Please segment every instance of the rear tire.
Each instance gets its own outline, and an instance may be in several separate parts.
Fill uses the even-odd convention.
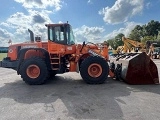
[[[40,85],[44,83],[48,77],[48,72],[46,64],[42,58],[38,57],[33,57],[25,60],[24,61],[21,66],[20,68],[20,72],[21,76],[25,82],[26,83],[30,85]]]
[[[91,56],[87,58],[86,58],[82,63],[80,67],[80,72],[81,76],[86,83],[91,84],[100,84],[104,83],[104,82],[108,77],[109,72],[109,68],[108,64],[105,59],[102,58],[98,56]]]

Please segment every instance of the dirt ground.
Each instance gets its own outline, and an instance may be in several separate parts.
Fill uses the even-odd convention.
[[[82,79],[78,73],[68,73],[61,75],[57,75],[45,84],[37,86],[31,86],[26,84],[22,81],[21,77],[16,74],[16,71],[10,69],[0,68],[0,120],[30,120],[28,119],[36,120],[159,120],[160,116],[160,85],[129,85],[125,83],[118,81],[113,80],[109,77],[104,84],[98,85],[89,85],[84,83]],[[156,60],[155,62],[157,63],[159,71],[160,71],[160,61]]]

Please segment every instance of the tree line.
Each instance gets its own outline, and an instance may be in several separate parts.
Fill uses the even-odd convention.
[[[8,51],[8,47],[0,47],[0,53],[7,53]]]
[[[160,41],[160,22],[158,21],[151,20],[151,21],[144,25],[136,25],[132,31],[130,33],[128,37],[128,38],[136,41],[141,42],[145,44],[147,42],[145,41],[152,40],[150,41],[154,40],[152,41],[156,40]],[[115,36],[115,38],[107,40],[107,41],[110,45],[112,48],[116,50],[118,46],[123,46],[123,43],[122,38],[124,35],[123,33],[119,33],[119,34]]]

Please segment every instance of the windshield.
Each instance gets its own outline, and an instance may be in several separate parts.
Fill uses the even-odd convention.
[[[64,26],[58,26],[52,27],[54,26],[49,26],[48,29],[48,39],[54,42],[61,44],[66,44],[65,34],[65,30]]]
[[[65,25],[50,26],[48,28],[48,38],[49,40],[60,44],[64,44],[71,45],[75,44],[75,41],[72,29],[70,25],[69,24],[65,24]]]
[[[75,44],[75,40],[74,35],[72,29],[73,28],[69,25],[67,28],[66,34],[67,36],[67,43],[68,45],[72,45]]]

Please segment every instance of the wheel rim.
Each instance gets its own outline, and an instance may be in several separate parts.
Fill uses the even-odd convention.
[[[88,68],[88,74],[92,77],[99,77],[102,73],[102,69],[101,65],[97,64],[98,63],[95,63],[91,64]]]
[[[40,74],[40,68],[36,65],[32,65],[28,66],[28,67],[26,71],[27,75],[31,78],[37,78]]]

